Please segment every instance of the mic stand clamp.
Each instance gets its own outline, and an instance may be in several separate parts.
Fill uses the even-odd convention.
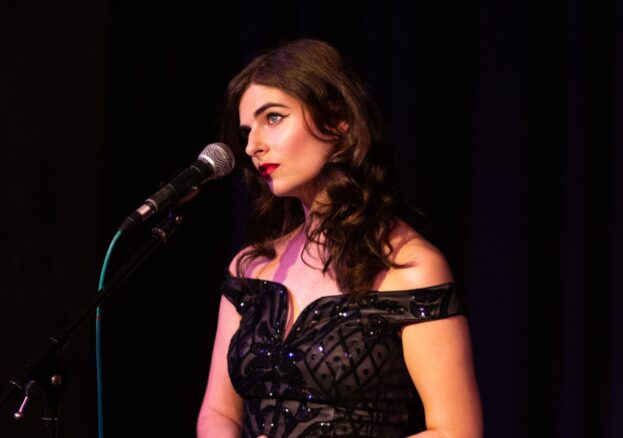
[[[67,326],[59,336],[49,337],[44,347],[36,352],[18,371],[0,396],[0,407],[13,395],[18,391],[22,391],[23,397],[18,409],[13,415],[16,420],[23,420],[30,399],[43,393],[45,397],[44,402],[44,412],[41,418],[44,422],[50,438],[59,438],[58,429],[59,395],[65,383],[65,379],[60,371],[56,358],[58,354],[69,341],[84,321],[93,314],[96,308],[100,306],[112,296],[119,288],[156,249],[168,241],[179,225],[183,220],[182,216],[171,210],[165,219],[151,229],[152,238],[146,243],[125,263],[102,289],[94,296],[89,304],[82,309],[72,323]]]
[[[44,403],[43,414],[41,418],[43,422],[49,438],[56,438],[59,436],[58,429],[59,396],[61,390],[64,386],[64,380],[58,366],[58,364],[55,359],[50,366],[51,374],[48,375],[42,374],[41,377],[46,382],[45,385],[34,379],[29,380],[24,387],[23,392],[23,398],[17,411],[13,415],[14,419],[19,421],[24,419],[29,401],[35,396],[39,396],[43,395]]]
[[[164,243],[168,242],[168,241],[177,228],[183,221],[183,216],[176,214],[170,214],[167,218],[159,223],[151,229],[152,234],[155,238],[159,239]]]

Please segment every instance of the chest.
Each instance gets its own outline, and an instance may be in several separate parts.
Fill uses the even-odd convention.
[[[261,278],[281,284],[283,288],[283,293],[288,296],[280,310],[284,312],[284,330],[288,333],[303,310],[315,301],[325,296],[337,296],[341,294],[340,290],[331,272],[322,273],[321,263],[317,258],[305,259],[299,256],[289,257],[285,254],[262,267],[256,275]]]
[[[403,359],[401,342],[396,333],[396,327],[389,315],[384,316],[388,306],[382,305],[380,309],[374,304],[363,306],[348,302],[343,296],[324,296],[313,301],[303,309],[288,332],[282,330],[287,318],[288,296],[281,285],[272,284],[253,308],[248,309],[241,322],[240,329],[232,340],[229,353],[230,371],[235,371],[231,379],[241,395],[265,398],[279,397],[298,400],[348,400],[354,398],[360,400],[376,400],[380,397],[394,399],[408,398],[413,390]]]

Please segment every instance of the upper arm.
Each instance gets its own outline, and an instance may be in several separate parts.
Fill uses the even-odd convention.
[[[219,416],[240,426],[242,414],[242,400],[232,386],[228,371],[227,356],[230,341],[239,326],[240,317],[235,308],[225,297],[221,297],[217,327],[214,343],[207,387],[199,415],[198,424],[198,430],[203,429],[203,425]]]
[[[220,301],[217,328],[215,336],[207,387],[199,414],[197,428],[199,436],[213,436],[216,430],[222,431],[223,419],[227,424],[223,427],[229,431],[231,426],[235,424],[239,429],[242,421],[242,400],[232,385],[228,370],[227,355],[231,339],[239,327],[241,317],[232,303],[222,296]],[[230,275],[236,275],[238,259],[250,248],[246,247],[234,257],[229,266]],[[244,276],[256,267],[254,260],[245,271]]]
[[[403,328],[402,335],[405,363],[424,405],[427,429],[436,430],[450,437],[482,437],[481,405],[473,365],[471,345],[467,321],[464,316],[454,316],[449,318],[409,325]]]
[[[443,319],[406,325],[401,331],[405,363],[424,405],[427,430],[434,430],[447,437],[482,437],[481,405],[474,371],[470,336],[466,317],[458,315]],[[435,247],[421,238],[415,237],[407,231],[401,237],[399,232],[394,261],[405,266],[389,270],[383,281],[384,290],[404,290],[422,288],[452,282],[453,277],[443,254]]]
[[[466,318],[460,315],[437,320],[407,325],[402,330],[402,339],[405,362],[411,377],[423,402],[427,429],[434,430],[447,437],[482,437],[481,405],[474,371],[470,336]],[[403,269],[398,278],[404,289],[408,289],[432,286],[453,281],[451,272],[442,254],[430,244],[406,245],[402,255],[410,265]]]

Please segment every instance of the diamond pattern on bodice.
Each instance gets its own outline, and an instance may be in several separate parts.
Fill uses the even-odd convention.
[[[353,436],[386,438],[404,436],[423,426],[423,414],[420,401],[405,364],[399,330],[404,325],[449,317],[463,313],[454,283],[418,289],[369,293],[358,302],[345,295],[324,296],[313,301],[303,309],[285,338],[284,329],[288,308],[288,291],[283,284],[265,280],[229,277],[221,285],[221,293],[231,301],[241,315],[240,327],[232,338],[228,353],[228,367],[233,386],[244,400],[243,437],[255,437],[264,433],[270,437]]]

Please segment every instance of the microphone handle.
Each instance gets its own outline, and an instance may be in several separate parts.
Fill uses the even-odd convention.
[[[119,231],[125,231],[129,228],[143,222],[152,215],[159,211],[180,200],[182,200],[190,194],[194,194],[200,189],[202,184],[208,180],[214,173],[213,167],[205,161],[198,159],[193,164],[182,171],[150,197],[136,210],[127,217],[119,227]]]

